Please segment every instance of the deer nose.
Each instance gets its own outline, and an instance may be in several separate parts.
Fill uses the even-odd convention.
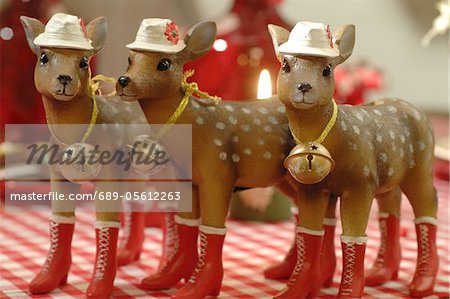
[[[121,85],[119,86],[126,87],[130,81],[130,78],[127,76],[120,76],[118,79],[118,83]]]
[[[297,89],[301,91],[302,92],[307,92],[312,89],[312,86],[308,83],[300,83],[299,85],[298,83]]]
[[[57,78],[58,81],[62,84],[66,84],[70,82],[71,80],[72,82],[72,80],[71,76],[67,75],[59,75]]]

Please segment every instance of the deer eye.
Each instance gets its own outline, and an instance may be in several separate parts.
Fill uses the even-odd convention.
[[[83,57],[80,62],[79,66],[80,68],[84,68],[88,67],[88,59],[85,57]]]
[[[48,63],[49,60],[47,55],[46,53],[42,53],[40,57],[40,63],[44,65]]]
[[[332,71],[331,65],[327,65],[323,70],[323,74],[322,72],[323,77],[327,77],[331,75]]]
[[[283,61],[282,70],[284,73],[288,73],[290,72],[290,68],[289,64],[285,58]]]
[[[166,71],[170,68],[171,64],[171,61],[168,59],[162,59],[159,63],[157,67],[157,70],[162,71]]]

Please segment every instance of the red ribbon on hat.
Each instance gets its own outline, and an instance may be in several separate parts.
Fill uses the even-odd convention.
[[[176,45],[178,43],[179,39],[179,30],[177,25],[172,21],[172,22],[166,24],[166,29],[165,33],[164,33],[168,41],[169,40],[172,44]]]
[[[326,28],[329,40],[330,40],[330,44],[331,48],[334,48],[332,39],[332,35],[330,30],[330,26],[331,25],[327,24],[327,28]]]

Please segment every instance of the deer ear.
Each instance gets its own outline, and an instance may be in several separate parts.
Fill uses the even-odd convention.
[[[188,61],[196,59],[202,56],[208,52],[212,46],[215,40],[216,36],[217,28],[215,22],[201,22],[190,29],[186,34],[184,40],[186,47],[182,50],[182,54],[187,62]]]
[[[339,56],[334,59],[335,65],[339,64],[343,62],[352,54],[355,42],[355,25],[344,25],[339,27],[334,34],[334,42],[339,50]]]
[[[281,62],[281,57],[282,55],[278,52],[278,48],[279,46],[287,41],[289,37],[289,31],[286,29],[277,25],[269,24],[268,27],[269,32],[271,36],[276,55],[279,61]]]
[[[105,43],[107,31],[107,22],[105,17],[98,17],[93,20],[86,26],[87,36],[92,42],[92,46],[94,47],[93,54],[94,55],[95,55],[100,51],[103,49]]]
[[[45,28],[43,24],[38,20],[37,19],[24,16],[21,16],[20,19],[26,35],[27,43],[28,41],[29,46],[34,53],[39,54],[40,52],[40,47],[34,44],[34,40],[37,36],[43,32]]]

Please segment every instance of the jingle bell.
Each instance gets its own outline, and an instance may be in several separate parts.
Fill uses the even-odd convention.
[[[299,144],[293,148],[288,156],[284,161],[284,165],[295,180],[304,184],[313,184],[321,182],[333,169],[335,165],[330,153],[322,144],[311,142]]]
[[[92,156],[95,149],[93,145],[85,143],[76,143],[64,148],[61,153],[59,162],[57,166],[58,171],[68,180],[75,183],[84,183],[97,177],[101,170],[102,166],[98,161],[98,155]],[[96,162],[94,164],[90,161]]]
[[[134,171],[140,174],[152,176],[159,172],[165,168],[165,163],[161,164],[164,160],[168,159],[166,149],[156,140],[152,138],[147,135],[140,135],[134,139],[132,145],[128,145],[129,148],[131,148],[131,166]]]

